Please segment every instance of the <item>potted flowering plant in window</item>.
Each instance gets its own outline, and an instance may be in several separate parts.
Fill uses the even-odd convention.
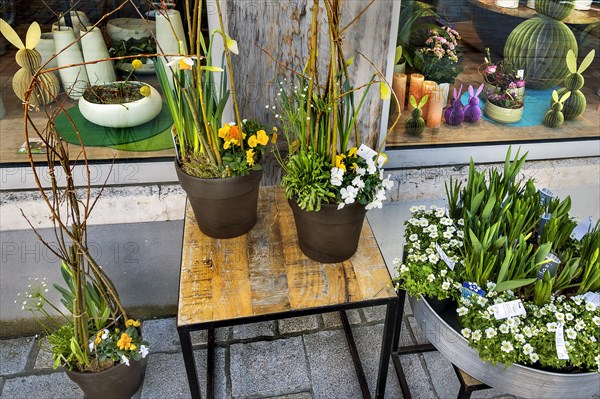
[[[399,276],[397,285],[408,292],[415,317],[435,346],[461,369],[490,386],[501,386],[508,393],[524,397],[560,398],[565,396],[581,398],[589,397],[597,392],[600,363],[600,305],[600,223],[579,225],[569,214],[571,199],[558,200],[547,190],[537,190],[533,181],[518,177],[526,157],[517,155],[512,161],[509,149],[503,171],[492,167],[488,172],[478,170],[471,160],[466,187],[459,181],[451,180],[447,186],[447,208],[413,207],[410,219],[406,222],[404,258],[394,260]],[[456,306],[444,312],[437,312],[428,297],[454,299]]]
[[[374,150],[361,143],[357,122],[358,114],[367,94],[369,86],[379,82],[381,98],[390,98],[391,89],[383,79],[379,81],[374,78],[382,75],[377,71],[372,80],[359,88],[366,88],[357,104],[354,97],[356,90],[351,81],[351,70],[353,58],[346,60],[342,46],[340,21],[341,5],[339,0],[328,0],[324,2],[327,13],[330,51],[326,58],[318,57],[327,60],[327,80],[323,82],[318,73],[317,57],[319,24],[319,1],[314,0],[308,63],[303,73],[296,73],[295,82],[288,87],[285,82],[281,82],[278,95],[279,103],[275,111],[282,122],[289,152],[285,158],[276,151],[276,156],[285,173],[281,183],[284,189],[295,218],[300,247],[304,254],[315,260],[323,262],[339,262],[350,258],[356,251],[366,211],[375,208],[381,208],[387,192],[393,185],[390,176],[384,177],[382,167],[387,159],[380,149]]]
[[[488,118],[501,123],[515,123],[520,121],[522,117],[524,108],[523,100],[518,97],[517,90],[516,88],[510,88],[501,93],[488,93],[484,109],[484,113]]]
[[[232,67],[232,53],[237,54],[237,43],[226,34],[221,13],[220,2],[216,2],[221,29],[212,31],[208,44],[203,38],[200,25],[203,18],[194,18],[202,12],[202,0],[197,0],[185,6],[193,11],[187,14],[188,37],[193,54],[185,54],[186,46],[180,41],[180,55],[166,57],[169,61],[165,66],[161,60],[154,62],[158,77],[174,123],[173,133],[177,152],[175,166],[181,185],[186,192],[201,231],[214,238],[230,238],[242,235],[253,227],[257,219],[258,190],[263,171],[259,162],[268,144],[276,139],[275,131],[269,132],[261,125],[241,118],[238,110]],[[213,43],[216,37],[223,39],[226,65],[215,65],[212,56]],[[235,121],[225,123],[222,119],[226,104],[230,96],[235,110]],[[160,10],[169,23],[173,14],[164,10]],[[229,79],[231,90],[227,89]]]
[[[502,60],[492,64],[491,57],[489,48],[486,48],[485,64],[480,65],[478,69],[483,76],[484,80],[484,95],[486,98],[488,93],[493,94],[499,94],[504,92],[509,89],[513,90],[516,97],[523,100],[525,91],[525,81],[522,76],[511,61],[507,60]]]

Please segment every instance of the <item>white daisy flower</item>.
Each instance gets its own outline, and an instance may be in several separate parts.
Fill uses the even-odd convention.
[[[460,316],[465,316],[468,312],[468,308],[467,308],[463,306],[458,308],[457,309],[457,314]]]
[[[592,319],[592,321],[596,326],[600,326],[600,317],[598,316],[594,316]]]
[[[471,336],[472,340],[477,341],[478,341],[482,338],[482,334],[480,330],[474,330]]]
[[[461,334],[466,338],[470,338],[472,331],[468,328],[464,328],[461,330]]]
[[[409,236],[409,240],[413,242],[418,240],[418,235],[416,234],[412,234]]]
[[[464,232],[462,230],[458,230],[456,233],[459,238],[464,238]]]
[[[490,339],[491,338],[495,337],[497,334],[496,329],[492,328],[494,327],[490,327],[485,330],[486,338]]]
[[[442,286],[441,286],[443,290],[448,290],[450,287],[451,286],[449,282],[448,281],[444,281],[446,282],[442,283]]]
[[[552,323],[547,323],[546,325],[548,332],[555,332],[558,326],[559,325],[555,322],[550,322]]]
[[[524,345],[522,349],[523,349],[523,353],[526,355],[530,355],[534,352],[534,348],[528,343]]]
[[[509,353],[514,349],[512,343],[508,341],[503,341],[501,345],[501,350],[504,352]]]
[[[440,271],[440,275],[443,277],[445,277],[447,273],[447,271],[448,270],[444,269]]]
[[[433,274],[429,274],[427,277],[427,279],[429,282],[433,282],[435,280],[435,276]]]
[[[429,262],[433,264],[437,264],[439,260],[439,257],[435,254],[430,254],[428,257]]]
[[[405,273],[409,271],[409,268],[404,264],[400,267],[399,271],[401,274]]]
[[[507,334],[509,331],[509,327],[504,323],[499,326],[499,331],[504,334]]]
[[[416,206],[413,206],[409,208],[409,211],[412,213],[414,213],[418,211],[420,209]]]
[[[577,335],[577,333],[574,328],[569,328],[566,330],[566,334],[569,339],[576,339]]]
[[[533,354],[530,354],[530,360],[534,363],[538,361],[539,360],[539,356],[535,353],[531,353]]]
[[[593,303],[588,301],[585,306],[585,308],[586,310],[591,312],[595,311],[596,307],[597,306]]]

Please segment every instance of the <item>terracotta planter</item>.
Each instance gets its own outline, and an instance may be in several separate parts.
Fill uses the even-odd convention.
[[[120,104],[97,104],[89,102],[82,96],[79,100],[78,106],[80,111],[84,118],[91,122],[100,126],[115,128],[124,128],[138,126],[152,120],[161,112],[162,104],[162,100],[158,91],[151,86],[146,84],[151,90],[151,94],[137,101]],[[130,82],[133,84],[143,84],[140,82]]]
[[[84,373],[66,370],[67,376],[73,381],[78,384],[85,394],[86,399],[104,399],[108,398],[115,399],[129,399],[136,393],[140,386],[142,381],[142,370],[141,363],[132,359],[129,366],[120,363],[106,370],[96,373]]]
[[[262,176],[262,171],[252,171],[247,175],[227,178],[204,179],[189,175],[182,170],[177,160],[175,160],[175,167],[181,186],[186,192],[198,224],[201,231],[208,236],[215,238],[232,238],[240,236],[250,231],[257,221],[257,208],[259,187]]]
[[[294,216],[298,237],[299,245],[303,253],[310,258],[319,262],[328,263],[335,263],[347,260],[356,252],[366,212],[365,206],[357,203],[347,205],[341,210],[337,210],[337,204],[323,204],[320,211],[313,212],[302,210],[297,204],[295,200],[288,200]]]
[[[513,109],[503,108],[491,103],[487,101],[484,108],[484,114],[489,118],[495,121],[508,124],[513,123],[519,122],[522,118],[523,111],[523,107],[517,109]]]
[[[477,350],[469,346],[468,342],[459,332],[461,328],[456,317],[456,311],[453,307],[440,314],[434,311],[428,302],[421,297],[417,298],[408,296],[416,320],[427,338],[445,358],[451,360],[453,364],[487,385],[498,388],[504,392],[520,397],[553,399],[572,398],[588,398],[597,394],[600,381],[600,376],[597,372],[577,373],[561,373],[544,371],[517,364],[513,364],[508,367],[502,363],[494,366],[489,362],[482,361]]]

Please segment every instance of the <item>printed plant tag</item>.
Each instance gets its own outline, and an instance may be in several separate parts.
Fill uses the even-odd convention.
[[[494,317],[498,320],[521,315],[526,315],[526,311],[521,300],[517,299],[512,301],[496,304],[491,306],[494,312]]]
[[[598,307],[600,307],[600,294],[595,292],[588,292],[582,296],[589,302],[592,303]]]
[[[546,259],[547,263],[543,264],[538,271],[537,276],[538,279],[543,279],[545,272],[549,271],[551,278],[555,275],[557,269],[561,262],[559,258],[554,254],[551,253],[546,256],[545,261]]]
[[[437,242],[436,245],[436,249],[441,258],[451,270],[454,270],[455,264],[448,256],[443,249]]]
[[[467,299],[474,295],[484,296],[487,294],[474,282],[463,282],[461,289],[461,291],[462,297]]]
[[[523,79],[524,77],[524,69],[519,69],[516,74],[516,77],[520,79]]]
[[[385,163],[387,162],[387,158],[384,156],[380,154],[377,159],[377,163],[380,169],[381,168],[382,168]]]
[[[595,222],[591,216],[587,217],[589,218],[583,220],[579,223],[577,225],[573,230],[570,237],[578,241],[581,241],[584,236],[589,232],[593,224],[595,226]]]
[[[556,330],[555,341],[558,359],[563,360],[569,360],[569,356],[567,352],[564,340],[564,331],[563,324],[559,323]]]
[[[377,152],[372,149],[364,144],[361,144],[361,145],[357,151],[357,155],[366,160],[372,160],[377,154]]]
[[[541,188],[543,189],[539,189],[541,205],[544,206],[548,206],[550,201],[554,196],[554,194],[547,188]]]

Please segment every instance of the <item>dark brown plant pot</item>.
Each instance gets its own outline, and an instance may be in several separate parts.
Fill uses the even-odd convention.
[[[201,231],[208,236],[215,238],[232,238],[240,236],[250,231],[257,221],[257,208],[259,187],[262,176],[262,171],[251,171],[247,176],[238,176],[227,178],[204,179],[189,175],[182,170],[177,160],[175,160],[175,167],[181,186],[186,192],[198,224]]]
[[[436,313],[440,314],[444,313],[447,309],[449,309],[453,302],[453,298],[449,298],[443,299],[441,300],[435,297],[425,296],[425,299]]]
[[[86,399],[104,399],[108,398],[115,399],[129,399],[136,393],[140,386],[142,381],[142,371],[141,362],[131,359],[129,366],[120,363],[106,370],[95,373],[84,373],[66,370],[67,376],[73,381],[78,384],[83,391]]]
[[[306,211],[301,209],[293,199],[288,200],[294,216],[300,248],[305,255],[314,260],[324,263],[335,263],[344,261],[352,257],[356,252],[366,212],[365,206],[357,203],[347,205],[339,211],[336,204],[323,204],[320,211]]]

